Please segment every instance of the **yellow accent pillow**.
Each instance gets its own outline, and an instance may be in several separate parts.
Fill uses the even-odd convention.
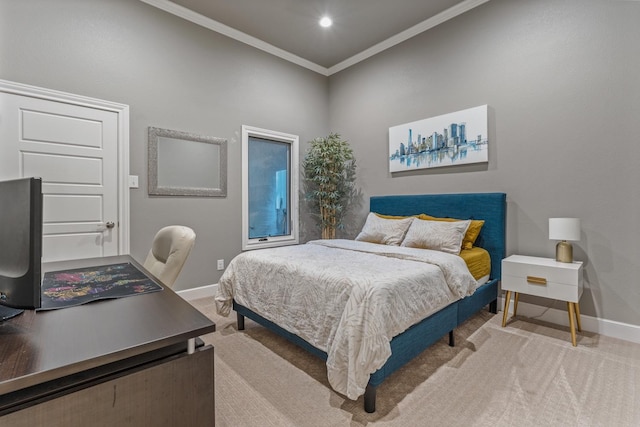
[[[375,213],[375,215],[381,218],[386,219],[403,219],[413,217],[417,217],[417,215],[407,216],[385,215],[387,214],[385,214]]]
[[[467,230],[462,243],[462,249],[471,249],[477,238],[485,221],[483,220],[471,220],[471,224]],[[417,217],[422,220],[443,221],[451,222],[458,221],[462,221],[464,220],[452,218],[443,218],[435,217],[425,214],[421,214]]]

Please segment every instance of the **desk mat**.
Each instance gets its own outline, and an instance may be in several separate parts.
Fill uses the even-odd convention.
[[[45,273],[42,285],[41,310],[51,310],[79,305],[98,300],[105,299],[119,298],[148,293],[162,290],[162,286],[159,285],[130,263],[122,263],[95,267],[83,268]]]

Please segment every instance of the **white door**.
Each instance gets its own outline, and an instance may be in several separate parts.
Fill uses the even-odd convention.
[[[8,179],[33,176],[42,177],[44,198],[43,219],[43,262],[115,255],[119,254],[118,163],[118,114],[112,111],[16,94],[0,92],[0,179]]]

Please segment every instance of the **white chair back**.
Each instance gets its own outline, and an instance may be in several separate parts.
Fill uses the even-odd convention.
[[[172,287],[193,247],[196,235],[194,231],[189,227],[177,225],[173,225],[165,227],[158,231],[154,238],[151,248],[143,265],[152,274],[168,287]]]

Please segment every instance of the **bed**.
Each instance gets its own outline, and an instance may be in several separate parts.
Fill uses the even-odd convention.
[[[493,314],[497,312],[498,283],[501,276],[501,261],[505,255],[506,194],[502,193],[467,193],[461,194],[375,196],[370,199],[370,211],[391,220],[427,214],[432,217],[484,221],[473,246],[483,248],[490,258],[490,273],[477,282],[472,276],[473,288],[469,283],[468,274],[448,272],[441,264],[462,262],[461,257],[417,249],[380,245],[357,241],[317,241],[296,247],[267,249],[281,257],[280,264],[262,264],[244,277],[234,263],[241,265],[244,257],[255,257],[244,262],[263,262],[258,258],[270,252],[252,251],[253,255],[241,254],[232,261],[221,279],[216,301],[221,314],[227,314],[232,307],[237,314],[239,331],[243,329],[245,316],[327,361],[328,379],[334,389],[352,399],[363,393],[365,412],[375,412],[376,389],[386,378],[445,335],[449,334],[449,344],[454,345],[454,329],[486,305]],[[305,269],[315,263],[328,275],[337,276],[337,282],[349,289],[349,295],[334,297],[346,301],[347,310],[322,303],[324,289],[311,287]],[[398,303],[396,310],[395,289],[405,285],[418,301],[421,293],[410,287],[417,281],[424,280],[432,290],[431,280],[436,284],[438,275],[443,276],[443,289],[432,291],[439,302]],[[325,313],[308,319],[298,312],[300,304],[287,305],[294,297],[316,302]],[[381,285],[374,283],[375,292],[361,291],[360,276],[380,277]],[[297,282],[310,296],[292,296],[285,283]],[[388,330],[375,323],[377,318],[367,314],[368,310],[382,312],[376,315],[391,318]],[[397,276],[398,285],[386,285],[387,276],[383,272],[393,270],[388,276]],[[415,318],[413,305],[425,305],[419,309],[427,313],[425,317]],[[377,257],[367,271],[357,270],[356,266]],[[276,298],[261,288],[285,288]],[[387,300],[368,300],[370,293],[382,293]],[[379,341],[380,350],[371,351],[369,341]],[[347,273],[341,263],[354,265],[354,274]],[[395,316],[411,323],[406,326],[395,321]],[[328,264],[321,264],[325,251],[329,256]],[[419,272],[420,276],[405,275],[406,270]],[[283,321],[270,307],[287,316]],[[393,310],[386,306],[389,299],[394,301]],[[352,303],[359,291],[364,296]],[[293,260],[293,250],[302,261]],[[421,259],[423,253],[429,252],[426,260]],[[339,377],[344,370],[346,379]],[[347,350],[334,343],[342,343]]]

